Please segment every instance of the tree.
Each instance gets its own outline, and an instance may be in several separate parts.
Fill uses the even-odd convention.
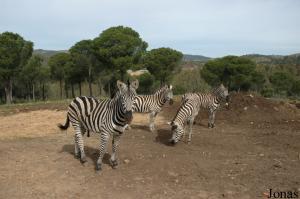
[[[295,82],[294,80],[290,93],[291,95],[298,96],[299,98],[300,94],[300,80],[296,80]]]
[[[45,100],[46,98],[46,90],[45,88],[48,82],[49,82],[50,76],[50,69],[48,65],[42,65],[42,66],[39,72],[38,80],[41,86],[42,94],[42,100]]]
[[[75,82],[79,84],[80,92],[80,96],[81,94],[81,83],[84,79],[87,75],[88,76],[87,81],[88,79],[89,87],[89,93],[91,97],[92,95],[92,84],[95,73],[97,71],[95,67],[96,67],[95,52],[94,45],[92,40],[84,40],[77,42],[75,45],[70,48],[70,52],[72,57],[73,65],[73,75],[77,76],[74,78],[78,78],[78,81]]]
[[[22,69],[21,75],[22,77],[28,84],[32,94],[32,98],[35,102],[35,86],[40,77],[40,76],[42,72],[42,64],[43,60],[40,56],[36,55],[35,55],[31,57],[28,62]]]
[[[290,73],[286,72],[274,72],[270,77],[270,81],[272,84],[277,93],[286,95],[291,89],[293,85],[294,81],[293,77]]]
[[[5,90],[6,99],[6,103],[9,104],[12,102],[13,98],[12,94],[13,88],[13,81],[15,76],[20,72],[22,67],[26,64],[28,60],[31,56],[33,49],[33,43],[29,41],[24,40],[21,36],[15,33],[7,32],[3,32],[5,33],[0,34],[0,77],[3,82]]]
[[[115,76],[119,74],[122,81],[124,81],[125,75],[127,70],[133,65],[139,63],[140,59],[142,55],[145,51],[147,47],[147,43],[142,40],[137,32],[129,27],[118,26],[116,27],[112,27],[105,30],[98,37],[94,39],[95,48],[95,52],[98,59],[104,64],[110,68],[107,69],[113,72],[116,72]]]
[[[197,69],[193,69],[195,70],[183,70],[176,74],[174,76],[172,80],[172,84],[174,88],[174,90],[173,88],[174,94],[183,94],[187,92],[204,92],[210,90],[210,87],[203,79],[199,74],[201,72]]]
[[[255,71],[256,67],[254,62],[247,58],[234,56],[226,56],[226,57],[215,59],[207,62],[201,71],[201,75],[209,85],[215,86],[221,83],[225,85],[231,90],[247,90],[251,87],[253,79],[257,85],[262,81],[255,79],[255,75],[259,73]]]
[[[154,76],[149,73],[145,73],[143,74],[138,77],[139,83],[138,93],[147,94],[149,94],[152,90],[153,85],[155,81],[155,80]]]
[[[144,63],[146,67],[150,72],[152,74],[156,77],[155,78],[161,82],[161,85],[167,82],[172,75],[174,73],[172,73],[176,68],[179,64],[180,60],[181,60],[183,55],[181,52],[174,50],[170,48],[159,48],[157,49],[152,49],[151,51],[147,52],[144,58]]]
[[[50,57],[48,64],[50,67],[50,71],[52,79],[58,80],[60,83],[60,97],[62,100],[62,84],[65,77],[65,70],[67,66],[71,60],[71,58],[70,54],[66,53],[59,53]]]

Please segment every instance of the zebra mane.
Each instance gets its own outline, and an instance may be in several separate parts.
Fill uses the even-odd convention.
[[[211,90],[211,94],[215,95],[219,97],[223,97],[223,94],[226,89],[222,83],[221,85],[220,85],[216,87]]]
[[[165,91],[168,87],[169,86],[165,85],[163,86],[157,90],[154,94],[155,95],[157,95]]]

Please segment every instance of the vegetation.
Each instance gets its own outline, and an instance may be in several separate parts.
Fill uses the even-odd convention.
[[[147,53],[144,59],[144,63],[146,67],[150,72],[150,73],[154,75],[156,79],[160,81],[161,85],[166,84],[164,83],[169,82],[173,74],[173,72],[179,64],[178,65],[179,62],[182,58],[182,53],[172,49],[168,48],[157,48],[159,49],[154,49],[148,52]]]
[[[5,32],[0,35],[0,79],[3,85],[5,92],[6,99],[6,103],[9,104],[13,101],[13,86],[14,78],[19,74],[21,70],[25,65],[31,56],[33,49],[33,43],[29,41],[24,40],[20,35],[13,33],[9,32]]]
[[[145,94],[153,93],[159,87],[168,83],[173,84],[175,94],[181,94],[188,92],[206,91],[222,82],[232,91],[254,91],[268,97],[278,96],[283,97],[300,97],[300,55],[282,56],[264,56],[260,55],[230,56],[214,59],[206,57],[193,55],[184,55],[180,52],[170,48],[164,47],[147,51],[148,44],[140,37],[139,33],[129,27],[117,26],[106,29],[97,37],[92,39],[79,41],[66,51],[49,51],[37,50],[33,52],[33,43],[24,39],[16,33],[5,32],[0,34],[0,101],[9,104],[13,101],[17,102],[45,100],[49,99],[53,100],[74,97],[79,95],[102,96],[112,96],[114,92],[116,79],[124,80],[138,78],[140,82],[138,93]],[[127,72],[128,69],[134,70],[145,69],[149,71],[138,76],[131,77]]]

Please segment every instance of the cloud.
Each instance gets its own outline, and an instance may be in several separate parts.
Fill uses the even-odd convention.
[[[35,48],[54,49],[67,49],[81,39],[90,39],[96,37],[100,32],[109,27],[119,25],[129,26],[138,31],[143,39],[148,42],[150,49],[165,46],[172,47],[185,53],[200,54],[216,57],[231,54],[262,53],[267,54],[288,54],[300,51],[300,2],[295,0],[229,0],[225,1],[217,0],[187,0],[183,1],[165,0],[154,0],[150,1],[134,0],[54,0],[50,1],[42,0],[0,0],[2,5],[0,9],[0,32],[7,31],[18,32],[27,39],[32,40],[35,44]]]

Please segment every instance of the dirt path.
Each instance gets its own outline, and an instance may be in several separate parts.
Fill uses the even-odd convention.
[[[215,129],[207,129],[206,124],[207,120],[203,116],[194,127],[194,134],[191,145],[181,141],[176,147],[167,146],[167,141],[171,136],[169,126],[165,123],[173,117],[175,108],[169,107],[156,120],[158,132],[152,133],[148,131],[148,116],[141,114],[135,115],[131,131],[126,131],[121,140],[119,155],[120,163],[118,169],[112,169],[108,164],[109,155],[105,156],[102,174],[95,174],[95,161],[97,160],[99,140],[97,134],[92,134],[91,138],[86,138],[85,143],[88,160],[87,166],[82,166],[79,161],[73,157],[74,148],[72,130],[68,130],[67,135],[57,130],[56,123],[65,121],[65,112],[45,110],[21,113],[0,118],[0,198],[125,198],[250,198],[263,198],[263,193],[269,189],[285,191],[292,190],[300,191],[300,131],[300,123],[296,117],[293,121],[271,122],[229,122],[223,118],[222,113],[217,118],[217,125]]]

